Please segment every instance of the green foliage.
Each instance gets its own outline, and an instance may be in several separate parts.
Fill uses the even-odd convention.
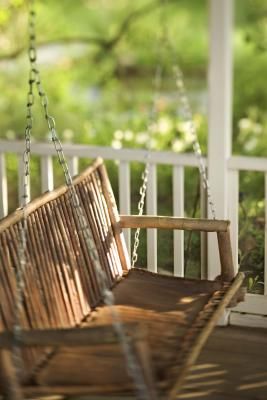
[[[203,152],[206,153],[207,143],[206,75],[208,60],[208,0],[135,0],[94,0],[37,1],[37,34],[39,46],[40,67],[45,89],[49,96],[50,113],[55,117],[59,136],[66,142],[141,148],[147,143],[149,131],[152,136],[152,148],[156,150],[191,151],[191,139],[186,122],[182,120],[172,74],[173,59],[178,62],[184,72],[185,78]],[[266,156],[267,112],[267,92],[264,78],[267,67],[267,27],[266,22],[267,8],[265,0],[236,0],[234,47],[235,62],[234,81],[233,150],[235,154]],[[27,30],[27,0],[3,0],[0,9],[0,138],[16,139],[24,136],[28,66],[25,54]],[[241,226],[240,252],[241,268],[250,271],[248,283],[250,290],[262,291],[263,263],[263,231],[259,221],[264,218],[263,193],[263,178],[258,174],[241,175],[240,189],[242,198],[240,210]],[[188,216],[199,215],[199,185],[197,171],[189,168],[186,172],[186,212]],[[170,215],[172,206],[170,202],[171,173],[168,168],[159,170],[159,196],[160,212]],[[153,82],[156,66],[160,59],[163,67],[163,87],[156,103],[157,117],[152,123],[148,123],[152,108]],[[199,237],[186,237],[190,257],[187,268],[189,274],[195,276],[199,274]],[[8,163],[9,186],[12,209],[16,207],[17,190],[16,171],[18,167],[16,158],[10,155]],[[33,140],[43,141],[47,139],[47,128],[36,97]],[[132,164],[133,198],[132,210],[136,209],[141,172],[141,166]],[[169,270],[173,261],[167,244],[159,255],[161,265]],[[33,194],[38,195],[40,167],[37,160],[33,160]],[[114,186],[116,181],[116,166],[108,164]],[[172,238],[164,234],[161,238],[161,242],[171,244]],[[146,264],[144,247],[140,257],[142,265]],[[168,46],[164,37],[164,21],[167,28]],[[56,170],[56,182],[60,182],[60,173]],[[89,161],[81,160],[81,167]]]

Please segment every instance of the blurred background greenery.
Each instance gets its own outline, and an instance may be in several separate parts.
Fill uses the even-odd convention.
[[[181,152],[191,151],[191,140],[179,113],[179,103],[172,74],[173,59],[183,70],[203,152],[206,153],[207,131],[207,75],[209,39],[208,34],[208,1],[204,0],[80,0],[36,1],[37,17],[37,34],[39,63],[45,89],[49,95],[50,109],[56,119],[58,132],[63,142],[142,148],[147,141],[147,128],[153,95],[153,82],[156,67],[160,58],[163,68],[163,81],[153,139],[153,149]],[[267,68],[267,4],[265,0],[235,0],[235,22],[233,38],[234,54],[233,147],[233,154],[266,156],[267,104],[267,86],[265,79]],[[26,54],[27,38],[27,0],[0,0],[0,137],[10,140],[23,138],[25,122],[28,66]],[[240,189],[240,260],[243,270],[250,271],[249,289],[255,292],[262,292],[264,256],[264,179],[261,173],[242,173]],[[199,215],[199,183],[197,171],[186,169],[186,215]],[[159,214],[172,214],[169,189],[171,180],[171,169],[159,168]],[[199,237],[186,238],[187,274],[195,276],[199,274]],[[10,155],[8,161],[10,211],[17,206],[17,159]],[[46,126],[40,112],[40,107],[36,106],[33,135],[34,140],[43,141],[48,137]],[[167,243],[160,255],[160,264],[170,270],[172,265],[171,236],[160,233],[161,240]],[[140,165],[132,165],[133,197],[132,211],[136,212],[141,170]],[[33,160],[32,188],[33,196],[40,192],[38,160]],[[164,48],[162,38],[166,26],[169,45],[173,51]],[[110,171],[116,194],[116,168],[110,164]],[[141,249],[140,264],[145,264],[144,249]],[[56,181],[60,182],[58,171]]]

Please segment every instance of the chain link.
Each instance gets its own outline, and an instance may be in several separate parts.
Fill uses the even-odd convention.
[[[154,80],[154,94],[150,113],[149,120],[147,127],[148,134],[147,151],[145,158],[145,167],[142,173],[141,178],[141,186],[139,192],[140,197],[137,208],[138,208],[138,215],[141,216],[143,215],[148,183],[150,166],[150,159],[151,151],[153,143],[153,125],[156,121],[157,113],[157,106],[158,100],[160,96],[160,90],[162,83],[162,66],[159,59],[159,63],[156,68]],[[140,228],[137,228],[134,235],[134,239],[133,250],[132,254],[131,267],[134,268],[136,263],[138,259],[138,250],[140,242]],[[160,47],[160,56],[162,55],[161,51],[162,47]]]
[[[140,199],[138,203],[138,214],[139,216],[143,215],[145,200],[147,190],[147,186],[149,173],[149,163],[147,160],[145,167],[145,168],[142,174],[142,184],[140,188],[139,195],[140,193]],[[134,239],[133,251],[132,256],[132,261],[131,265],[133,269],[138,259],[138,249],[140,242],[140,238],[139,240],[140,234],[140,228],[137,228],[135,232]]]
[[[19,375],[19,371],[22,371],[22,359],[20,349],[18,345],[21,337],[21,329],[20,316],[22,312],[23,304],[23,294],[25,285],[24,280],[24,276],[27,265],[26,256],[27,228],[27,210],[26,206],[29,201],[30,162],[31,144],[31,138],[33,122],[32,108],[34,104],[34,95],[33,90],[35,82],[34,60],[36,56],[33,45],[33,38],[34,34],[33,30],[34,26],[33,21],[33,15],[31,11],[30,15],[29,28],[29,37],[30,41],[29,46],[29,52],[30,68],[28,82],[28,88],[26,108],[26,125],[24,133],[25,141],[25,148],[22,159],[23,163],[22,190],[21,203],[20,205],[24,214],[19,224],[18,256],[19,262],[15,271],[16,279],[16,288],[14,310],[13,337],[13,353],[12,351],[14,365],[17,373],[17,382],[15,382],[17,386],[20,379]],[[14,390],[18,390],[18,388],[14,388]]]
[[[114,295],[110,289],[107,276],[101,265],[94,239],[86,218],[77,193],[75,189],[63,151],[62,145],[56,131],[55,119],[49,114],[48,105],[48,98],[43,88],[40,73],[37,66],[36,36],[35,33],[35,21],[34,0],[30,0],[29,25],[29,46],[28,53],[30,64],[29,89],[27,101],[27,125],[25,131],[25,150],[23,159],[24,167],[24,176],[22,201],[23,219],[20,225],[19,258],[20,264],[16,274],[17,287],[15,311],[14,312],[14,360],[17,371],[21,368],[21,357],[18,356],[16,343],[19,341],[21,332],[20,317],[23,306],[24,274],[27,262],[26,257],[27,225],[27,208],[29,185],[30,163],[30,143],[33,119],[32,116],[32,107],[34,102],[33,85],[36,84],[38,94],[40,98],[44,114],[51,137],[53,143],[56,151],[59,163],[61,165],[64,175],[66,184],[69,189],[72,204],[75,211],[75,216],[77,223],[85,241],[87,248],[93,262],[99,287],[102,294],[104,303],[110,307],[112,318],[113,327],[117,334],[122,346],[127,363],[128,372],[135,384],[138,400],[149,400],[151,397],[147,389],[143,373],[132,347],[131,341],[126,334],[124,326],[117,311],[114,306],[115,302]]]
[[[183,118],[188,122],[189,126],[189,131],[192,138],[192,143],[194,152],[196,157],[198,161],[198,165],[202,183],[204,189],[206,190],[209,208],[213,219],[216,219],[216,213],[215,206],[212,195],[209,180],[207,174],[206,169],[200,145],[198,138],[195,124],[193,118],[192,110],[190,104],[185,86],[182,72],[180,68],[176,65],[173,67],[173,71],[181,105],[182,109]]]

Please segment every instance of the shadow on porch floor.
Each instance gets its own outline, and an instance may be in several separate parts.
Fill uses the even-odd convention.
[[[225,328],[217,328],[210,338],[197,363],[193,368],[184,386],[184,389],[176,399],[205,400],[267,400],[267,330],[241,327],[227,327]]]

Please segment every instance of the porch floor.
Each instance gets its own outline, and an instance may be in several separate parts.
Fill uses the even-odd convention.
[[[267,400],[267,330],[242,327],[234,327],[217,328],[211,336],[197,363],[193,368],[186,382],[183,390],[177,399],[204,400]]]
[[[210,337],[197,363],[193,368],[185,383],[184,388],[177,398],[179,400],[267,400],[267,330],[253,328],[228,326],[217,328]],[[133,400],[133,397],[111,397],[115,400]],[[89,397],[88,400],[105,400],[107,397]]]

